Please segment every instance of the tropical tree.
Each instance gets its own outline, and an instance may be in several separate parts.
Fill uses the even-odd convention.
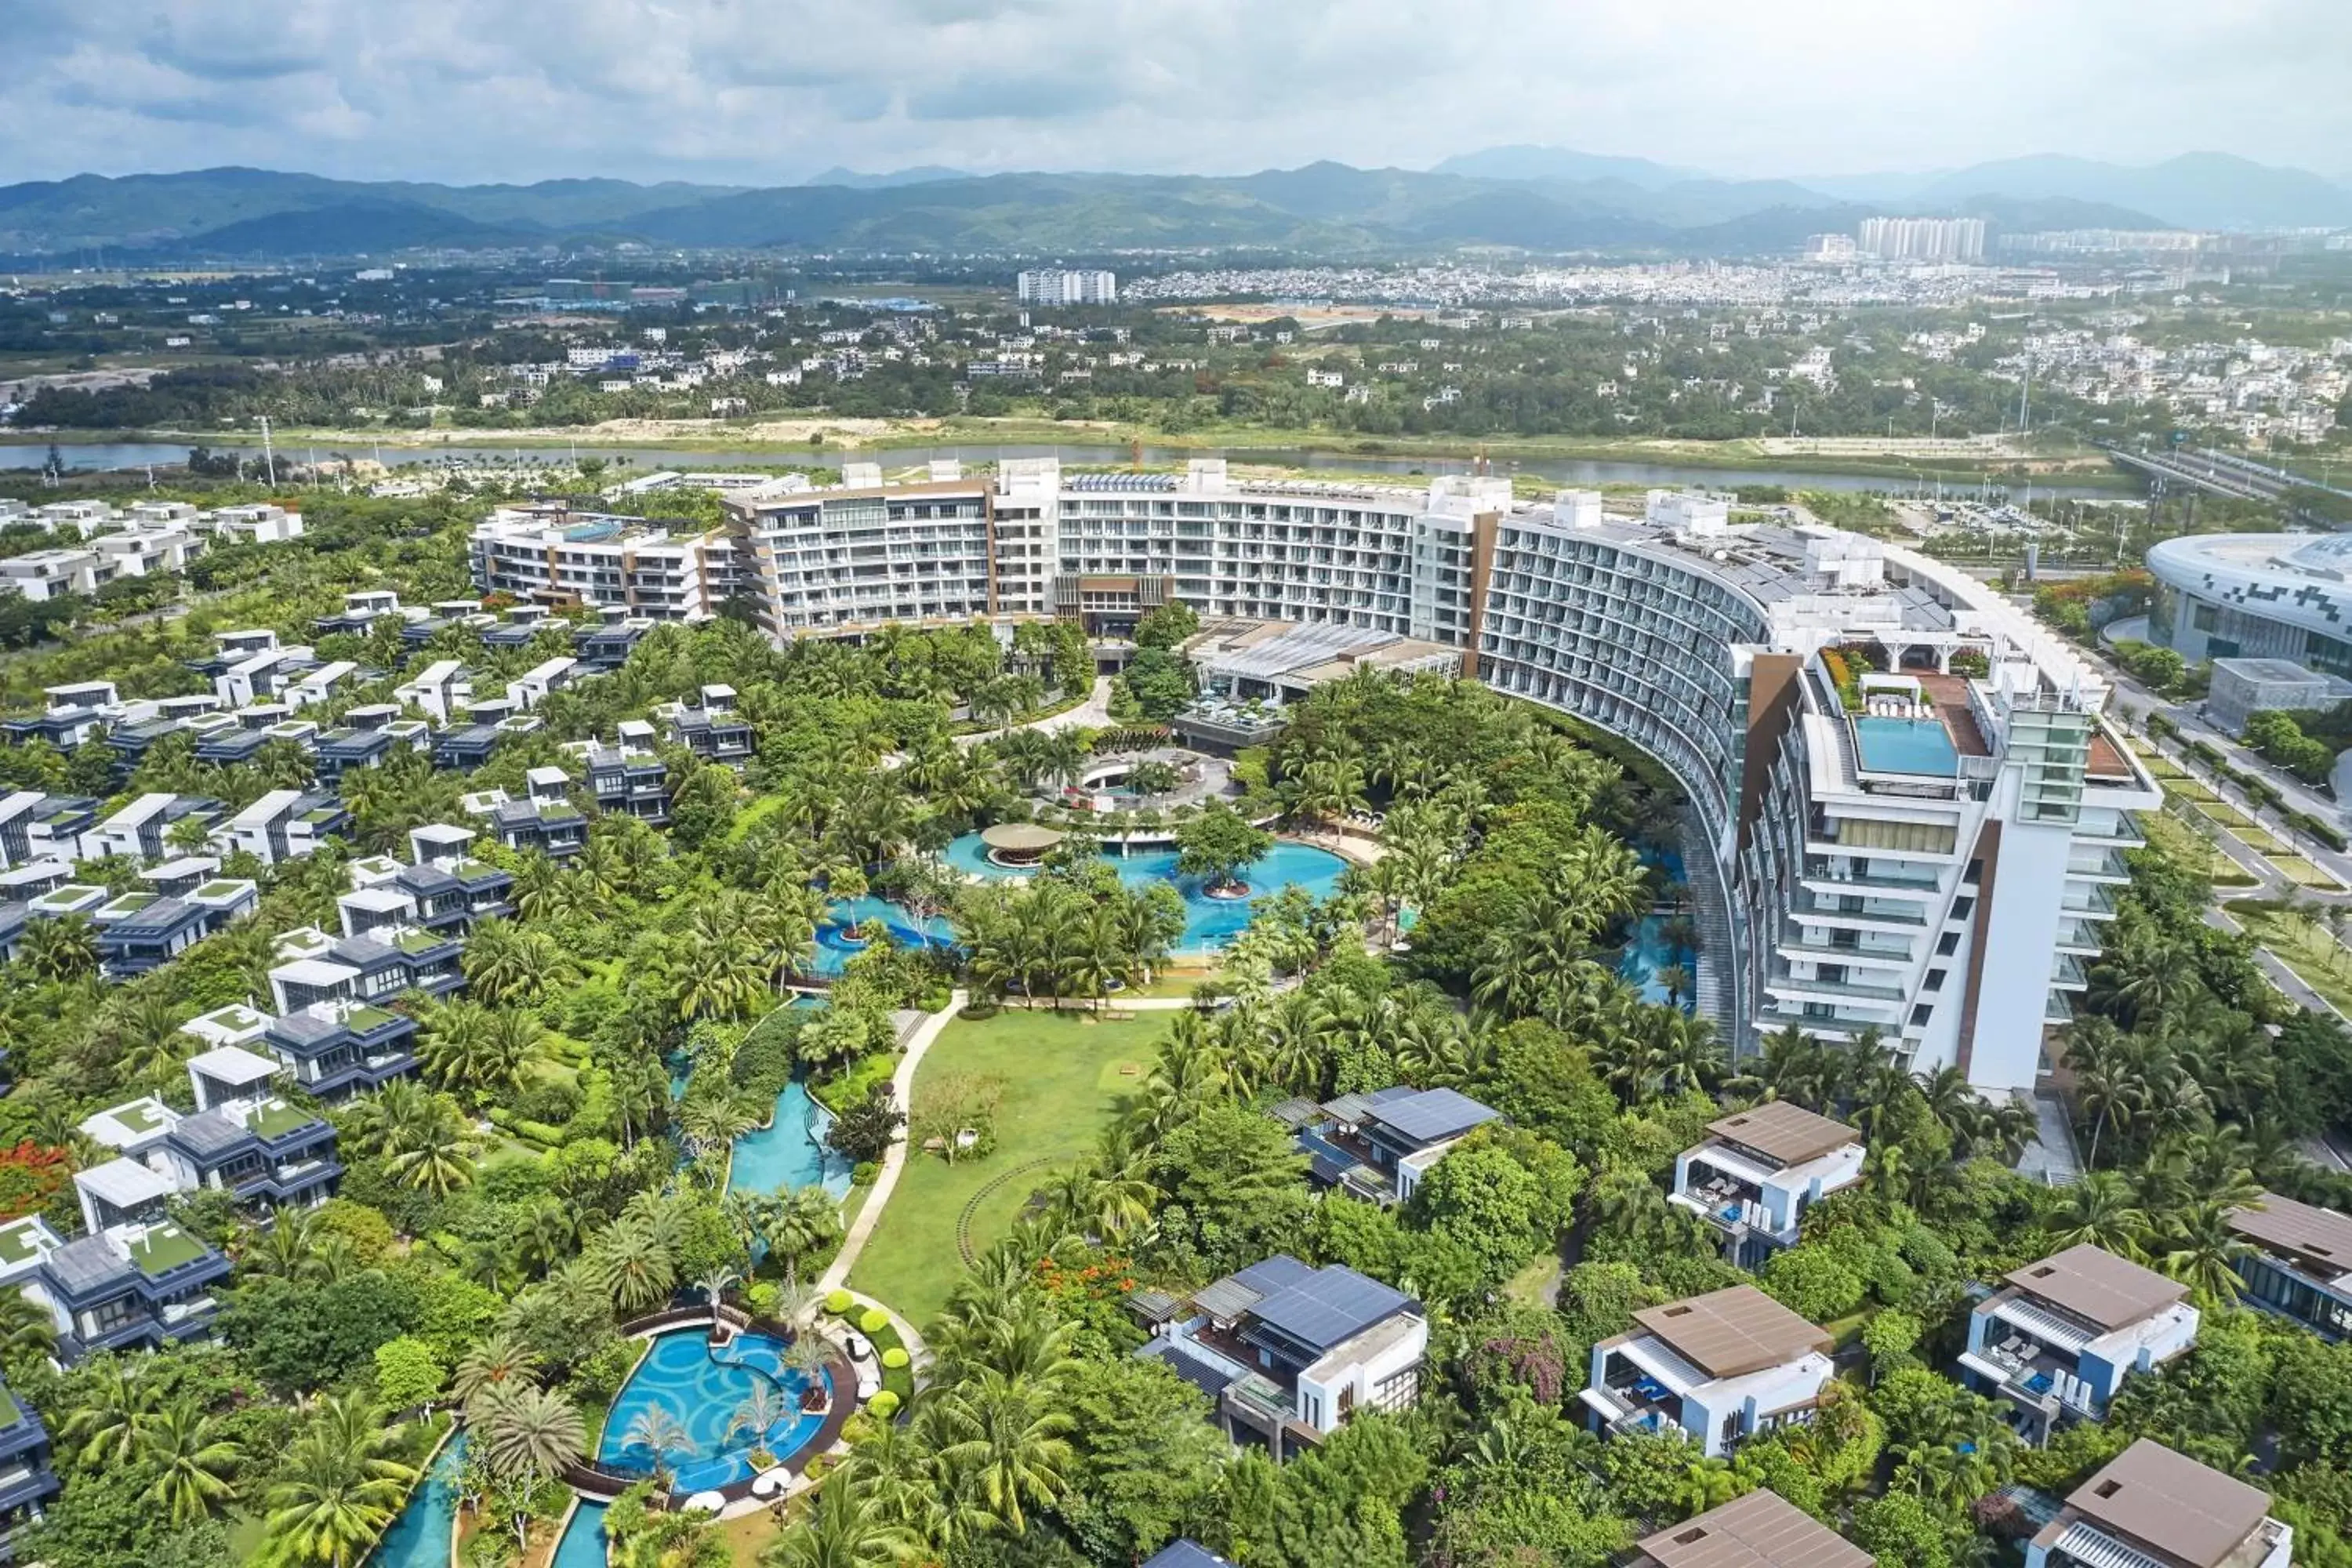
[[[466,1352],[454,1374],[451,1385],[454,1396],[462,1403],[468,1403],[487,1389],[533,1381],[540,1367],[540,1356],[514,1332],[502,1327],[490,1331]]]
[[[1177,868],[1181,875],[1202,877],[1212,892],[1232,893],[1246,889],[1238,874],[1273,847],[1273,836],[1249,822],[1222,800],[1212,800],[1176,827]]]
[[[469,1405],[469,1423],[490,1471],[499,1477],[541,1479],[557,1476],[583,1457],[585,1447],[585,1426],[578,1408],[563,1394],[524,1381],[495,1384]]]
[[[185,1529],[235,1500],[236,1491],[230,1479],[242,1458],[242,1446],[219,1435],[219,1423],[187,1398],[157,1412],[143,1436],[141,1449],[158,1472],[146,1496],[164,1510],[176,1528]]]
[[[1030,1510],[1051,1508],[1067,1488],[1076,1455],[1066,1436],[1076,1428],[1073,1417],[1034,1384],[985,1366],[941,1396],[935,1414],[940,1436],[937,1458],[958,1489],[972,1498],[1007,1534],[1025,1535]]]
[[[892,1521],[885,1489],[866,1482],[862,1463],[855,1458],[834,1473],[793,1518],[775,1544],[762,1555],[764,1568],[884,1568],[913,1554],[919,1543],[912,1531]]]
[[[386,1456],[394,1436],[376,1408],[362,1401],[331,1396],[322,1402],[319,1415],[298,1435],[285,1455],[278,1481],[269,1489],[268,1524],[271,1535],[299,1563],[346,1568],[359,1561],[400,1505],[415,1472]]]
[[[35,921],[26,929],[19,942],[18,957],[37,978],[54,982],[68,982],[89,978],[97,973],[99,959],[96,925],[84,915],[73,914],[58,919]]]

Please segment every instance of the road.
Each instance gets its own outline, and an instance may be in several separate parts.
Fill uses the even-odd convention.
[[[2116,463],[2140,472],[2222,496],[2276,502],[2291,489],[2325,489],[2352,500],[2352,492],[2326,487],[2236,455],[2206,448],[2164,451],[2108,446],[2104,448]]]

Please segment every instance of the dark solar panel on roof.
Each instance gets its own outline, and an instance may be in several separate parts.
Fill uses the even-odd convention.
[[[1440,1088],[1375,1106],[1374,1119],[1404,1137],[1426,1144],[1456,1137],[1485,1122],[1497,1118],[1496,1111],[1453,1089]]]
[[[1276,1254],[1259,1262],[1234,1272],[1230,1278],[1264,1297],[1297,1285],[1314,1278],[1316,1271],[1297,1258],[1286,1254]]]
[[[1255,1321],[1319,1353],[1412,1305],[1410,1297],[1345,1267],[1332,1265],[1316,1272],[1311,1279],[1273,1294],[1251,1310]]]
[[[1180,1540],[1171,1543],[1145,1562],[1141,1568],[1231,1568],[1226,1560],[1219,1557],[1190,1540]]]
[[[1230,1373],[1208,1359],[1195,1353],[1181,1341],[1161,1338],[1145,1346],[1140,1353],[1163,1363],[1181,1379],[1214,1399],[1234,1381]]]

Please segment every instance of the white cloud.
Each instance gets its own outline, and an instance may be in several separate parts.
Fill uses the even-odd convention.
[[[0,143],[0,180],[241,163],[350,175],[482,180],[591,174],[780,181],[827,165],[1240,172],[1321,159],[1415,165],[1487,144],[1528,142],[1635,154],[1745,175],[1937,166],[2050,150],[2141,162],[2204,147],[2337,172],[2352,116],[2337,68],[2352,53],[2352,13],[2328,0],[16,0],[0,115],[21,133]]]

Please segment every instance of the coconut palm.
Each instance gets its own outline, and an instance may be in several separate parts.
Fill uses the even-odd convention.
[[[624,1433],[625,1447],[643,1449],[650,1455],[655,1474],[665,1478],[670,1473],[669,1455],[692,1449],[692,1438],[676,1415],[664,1406],[651,1405],[639,1412]]]
[[[12,1367],[25,1363],[47,1360],[55,1353],[58,1331],[48,1310],[21,1291],[0,1291],[0,1363]]]
[[[142,1452],[159,1472],[145,1496],[163,1509],[176,1528],[186,1529],[236,1499],[236,1492],[229,1479],[244,1456],[240,1444],[219,1436],[216,1418],[204,1413],[192,1400],[184,1399],[157,1413],[142,1438]]]
[[[406,1184],[443,1196],[471,1184],[475,1149],[454,1106],[437,1095],[425,1100],[423,1112],[388,1133],[384,1152],[385,1172]]]
[[[329,1397],[322,1402],[320,1415],[297,1437],[285,1455],[279,1481],[268,1492],[268,1530],[298,1563],[348,1568],[358,1561],[399,1507],[415,1472],[385,1456],[393,1437],[375,1407],[358,1401]]]
[[[452,1394],[461,1403],[468,1402],[487,1389],[533,1381],[540,1366],[540,1355],[509,1330],[496,1328],[468,1350],[458,1364],[452,1381]]]
[[[950,1388],[934,1406],[942,1438],[937,1458],[956,1487],[986,1510],[1003,1531],[1017,1536],[1025,1534],[1030,1509],[1050,1508],[1066,1489],[1075,1454],[1066,1435],[1075,1429],[1075,1420],[1042,1391],[1019,1380],[1008,1378],[991,1368]]]
[[[832,1476],[762,1557],[770,1568],[884,1568],[913,1554],[919,1545],[913,1532],[891,1520],[884,1490],[866,1481],[861,1463],[855,1459]]]
[[[2209,1199],[2197,1203],[2171,1222],[2154,1249],[2157,1268],[2200,1295],[2223,1306],[2236,1303],[2242,1283],[2234,1261],[2252,1249],[2231,1226],[2231,1206]]]
[[[487,1005],[532,1002],[570,975],[572,966],[555,939],[546,931],[528,929],[491,918],[477,924],[469,934],[461,962],[472,995]]]
[[[490,1471],[500,1478],[528,1477],[533,1479],[556,1476],[584,1455],[586,1429],[579,1411],[564,1395],[524,1381],[496,1384],[469,1405],[468,1420]]]
[[[141,1380],[143,1363],[117,1356],[109,1359],[100,1375],[101,1387],[95,1398],[76,1406],[62,1424],[58,1435],[62,1444],[79,1447],[81,1464],[90,1467],[126,1465],[135,1455],[157,1409],[154,1385]]]
[[[653,1225],[625,1215],[601,1234],[587,1257],[594,1277],[622,1310],[630,1313],[645,1312],[667,1300],[677,1286],[676,1265],[669,1247]]]
[[[99,961],[96,926],[84,915],[73,914],[58,919],[36,921],[26,928],[19,942],[18,958],[37,978],[54,982],[69,982],[95,975]]]
[[[2118,1172],[2092,1170],[2068,1189],[2051,1222],[2053,1240],[2062,1247],[2089,1243],[2125,1257],[2137,1257],[2147,1226],[2147,1216],[2136,1204],[2128,1183]]]

